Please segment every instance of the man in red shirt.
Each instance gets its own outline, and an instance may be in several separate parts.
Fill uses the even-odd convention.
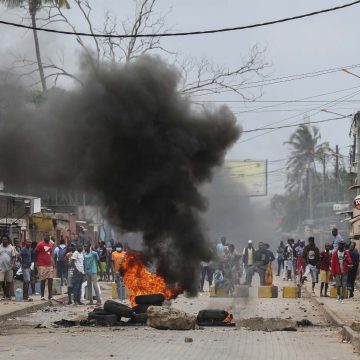
[[[335,277],[336,281],[337,293],[337,302],[343,303],[345,293],[347,284],[347,277],[349,269],[352,265],[352,261],[349,252],[345,248],[345,240],[340,240],[338,247],[332,254],[331,267],[331,274]]]
[[[35,249],[37,257],[36,265],[38,270],[39,278],[41,282],[41,300],[45,300],[44,294],[45,292],[45,284],[47,279],[48,285],[48,299],[52,299],[52,291],[54,272],[53,248],[53,244],[50,241],[50,234],[45,232],[43,241],[39,242]]]

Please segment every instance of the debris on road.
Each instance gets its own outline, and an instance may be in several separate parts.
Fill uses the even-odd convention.
[[[156,306],[150,306],[147,311],[148,318],[146,323],[151,327],[163,330],[190,330],[195,328],[196,318],[194,315],[189,315],[183,311],[168,307]]]
[[[262,317],[255,317],[257,318],[240,319],[236,324],[238,328],[244,327],[245,328],[254,331],[264,331],[268,332],[275,331],[297,331],[297,325],[296,321],[286,319],[276,318],[268,318],[266,319]]]

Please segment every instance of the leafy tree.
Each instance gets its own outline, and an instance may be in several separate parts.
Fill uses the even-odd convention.
[[[289,141],[285,142],[284,144],[289,145],[291,150],[289,159],[287,163],[288,172],[287,179],[287,186],[288,190],[295,190],[299,191],[303,189],[303,185],[307,180],[310,171],[314,177],[316,173],[316,162],[321,161],[326,153],[330,152],[330,147],[328,142],[320,143],[321,136],[318,128],[304,124],[299,126],[296,130],[290,137]]]
[[[34,40],[37,63],[39,73],[42,87],[43,91],[46,92],[47,90],[46,78],[44,72],[44,67],[42,62],[39,41],[37,31],[35,28],[37,27],[36,14],[41,9],[43,5],[48,4],[52,4],[60,7],[70,8],[69,4],[67,0],[0,0],[0,2],[7,7],[13,8],[16,7],[23,7],[27,6],[31,19],[33,30],[33,36]]]

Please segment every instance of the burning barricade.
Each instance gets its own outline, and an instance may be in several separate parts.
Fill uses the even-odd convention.
[[[187,314],[180,310],[167,306],[163,306],[164,301],[172,299],[176,297],[183,291],[180,285],[173,288],[168,287],[163,277],[150,272],[142,260],[141,252],[132,252],[127,254],[121,264],[121,273],[125,284],[129,292],[130,307],[117,301],[111,300],[106,301],[104,305],[104,309],[96,309],[88,315],[89,322],[99,325],[116,325],[145,324],[158,329],[181,330],[187,330],[194,329],[196,324],[200,326],[231,326],[233,317],[229,312],[222,310],[201,310],[197,316]],[[127,319],[126,323],[123,319]]]

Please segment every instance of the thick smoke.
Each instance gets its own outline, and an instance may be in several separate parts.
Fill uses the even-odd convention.
[[[45,102],[37,107],[29,102],[25,90],[1,86],[0,97],[4,105],[0,110],[0,180],[13,186],[41,185],[66,189],[73,188],[96,194],[102,202],[108,218],[113,225],[122,230],[143,233],[144,250],[149,259],[155,260],[158,272],[170,283],[180,282],[189,293],[196,293],[199,262],[210,258],[208,243],[199,220],[199,213],[206,209],[206,200],[198,190],[199,185],[211,179],[214,167],[221,166],[226,150],[239,138],[240,130],[236,125],[235,117],[227,107],[210,110],[195,111],[190,101],[177,91],[180,78],[178,72],[159,58],[143,57],[132,63],[124,65],[104,64],[95,72],[85,63],[80,77],[84,86],[72,92],[56,90],[50,91]]]

